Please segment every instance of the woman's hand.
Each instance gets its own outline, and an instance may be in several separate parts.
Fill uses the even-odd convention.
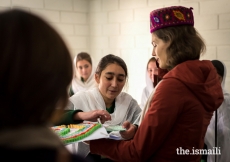
[[[111,120],[111,115],[105,110],[91,110],[93,111],[85,112],[80,112],[76,113],[74,117],[76,121],[77,120],[85,120],[89,121],[96,122],[99,117],[101,121],[101,123],[104,123],[106,121]]]
[[[126,128],[126,131],[120,131],[120,133],[122,137],[123,138],[127,140],[132,139],[134,136],[137,130],[137,126],[134,125],[127,121],[126,120],[123,124],[123,127]]]

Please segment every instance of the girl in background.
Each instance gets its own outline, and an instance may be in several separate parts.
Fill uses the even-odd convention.
[[[91,56],[87,53],[86,52],[82,52],[75,56],[73,63],[74,61],[74,75],[70,89],[69,96],[71,96],[77,92],[90,89],[91,88],[96,87],[97,85],[94,79],[95,69],[94,65],[93,64]]]
[[[151,57],[148,62],[147,64],[146,73],[146,86],[143,90],[141,99],[141,103],[140,105],[141,109],[143,109],[150,95],[153,91],[155,86],[154,81],[154,76],[155,78],[158,74],[158,69],[156,63],[156,61],[155,57]]]

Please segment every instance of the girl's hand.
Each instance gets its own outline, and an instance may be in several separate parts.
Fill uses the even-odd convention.
[[[99,117],[102,123],[104,123],[106,121],[111,120],[111,115],[105,110],[91,110],[93,111],[85,112],[79,112],[75,114],[75,117],[74,115],[75,120],[85,120],[89,121],[96,122]]]

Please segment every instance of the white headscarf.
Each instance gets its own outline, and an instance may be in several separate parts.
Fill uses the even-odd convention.
[[[140,125],[144,118],[144,117],[150,106],[150,104],[154,95],[155,92],[157,88],[162,81],[160,81],[152,91],[147,99],[145,104],[143,108],[141,106],[142,110],[142,111],[140,115],[139,125]]]
[[[141,110],[136,101],[128,94],[124,92],[122,92],[116,97],[115,102],[115,107],[114,111],[111,115],[111,121],[106,121],[105,124],[116,125],[122,125],[124,121],[128,121],[132,123],[136,123],[135,122],[139,116]],[[82,91],[70,97],[69,100],[73,103],[74,107],[74,109],[80,109],[85,112],[88,112],[94,110],[106,110],[106,107],[105,102],[98,88],[94,88],[86,91]],[[89,146],[81,142],[73,144],[72,145],[72,149],[70,144],[69,149],[72,151],[76,150],[78,151],[74,153],[80,154],[79,155],[84,157],[88,155],[89,151]]]
[[[146,69],[146,85],[142,92],[141,101],[140,105],[141,109],[143,109],[150,95],[153,91],[154,90],[153,83],[149,76],[148,77],[148,73]]]
[[[223,62],[222,63],[224,67],[224,73],[222,83],[222,88],[224,96],[224,100],[220,107],[218,108],[217,112],[217,146],[219,150],[220,148],[221,155],[217,155],[217,162],[226,162],[230,161],[230,156],[229,152],[230,148],[230,94],[226,91],[224,87],[225,85],[225,81],[227,70]],[[206,143],[208,149],[213,149],[214,146],[215,148],[215,114],[213,114],[209,126],[208,126],[205,138],[205,145]],[[209,162],[214,162],[215,160],[215,155],[208,155],[207,160]]]
[[[106,107],[105,102],[98,88],[94,88],[86,91],[83,91],[70,97],[69,99],[74,105],[74,109],[80,109],[85,112],[91,111],[94,110],[106,110]],[[122,92],[116,97],[115,104],[115,110],[111,115],[111,121],[106,121],[110,124],[115,125],[119,125],[123,123],[127,118],[128,112],[130,112],[129,109],[131,109],[130,104],[131,100],[133,100],[133,98],[128,94],[124,92]],[[134,111],[135,111],[134,107],[133,110]]]
[[[154,89],[154,83],[150,78],[148,72],[148,64],[150,63],[149,61],[151,60],[149,60],[147,66],[145,76],[146,85],[142,92],[141,101],[140,105],[141,109],[144,109],[145,104],[146,104],[149,97],[153,91]]]
[[[74,94],[79,91],[82,91],[90,89],[97,86],[97,84],[94,78],[95,71],[96,69],[94,65],[94,62],[91,56],[92,64],[92,70],[90,75],[88,79],[86,80],[88,81],[82,82],[81,77],[76,68],[76,61],[77,57],[76,55],[73,62],[74,68],[74,76],[72,80],[72,89],[74,93]]]

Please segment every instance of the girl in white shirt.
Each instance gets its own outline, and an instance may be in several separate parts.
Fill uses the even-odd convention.
[[[77,92],[87,90],[96,87],[97,85],[94,78],[95,70],[95,66],[94,68],[92,58],[88,53],[84,52],[80,52],[74,59],[74,75],[70,89],[69,96],[71,96]]]

